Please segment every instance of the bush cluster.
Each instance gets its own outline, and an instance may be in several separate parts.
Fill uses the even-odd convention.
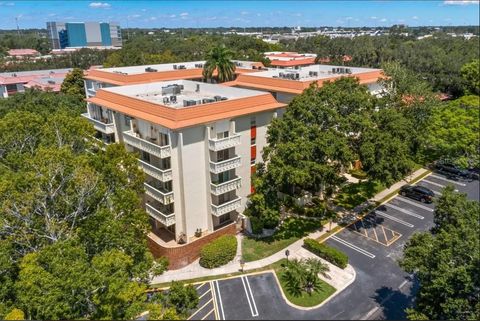
[[[343,269],[347,266],[348,262],[348,256],[344,253],[334,248],[329,246],[322,243],[318,243],[315,239],[304,239],[304,247],[308,250],[322,258],[339,267]]]
[[[349,172],[354,178],[361,179],[366,179],[367,177],[367,173],[359,169],[353,169]]]
[[[237,238],[233,235],[225,235],[220,237],[212,242],[206,245],[201,249],[200,258],[200,266],[207,268],[215,268],[224,265],[230,261],[234,259],[237,249]]]

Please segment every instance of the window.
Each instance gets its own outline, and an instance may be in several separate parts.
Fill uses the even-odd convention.
[[[125,126],[130,127],[131,117],[130,117],[126,115],[124,117],[124,122]]]
[[[252,137],[251,140],[251,145],[256,145],[256,137]]]
[[[220,139],[229,137],[229,132],[227,131],[223,132],[221,132],[217,133],[217,139]]]
[[[226,222],[230,221],[230,213],[226,213],[228,214],[221,215],[219,218],[219,223],[222,224]]]
[[[229,151],[227,148],[226,150],[222,150],[217,152],[217,162],[224,161],[222,160],[227,160],[229,157]]]
[[[256,118],[255,117],[251,117],[250,123],[251,127],[257,126],[256,125]]]

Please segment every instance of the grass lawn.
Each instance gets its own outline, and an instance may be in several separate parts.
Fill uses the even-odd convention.
[[[334,293],[336,289],[332,286],[322,280],[321,280],[321,290],[318,292],[313,292],[311,295],[303,292],[301,296],[294,296],[288,292],[285,282],[283,280],[282,265],[287,264],[286,259],[283,259],[271,265],[273,269],[274,269],[283,291],[288,300],[292,303],[299,306],[306,307],[310,307],[318,305]]]
[[[244,237],[242,243],[242,256],[245,262],[249,262],[261,259],[269,256],[285,248],[296,241],[322,226],[322,222],[318,221],[294,218],[288,218],[274,235],[270,237],[257,239],[258,238]]]
[[[381,183],[374,181],[365,181],[360,183],[350,184],[344,186],[336,197],[334,201],[336,205],[344,207],[346,209],[352,209],[361,204],[386,188]]]

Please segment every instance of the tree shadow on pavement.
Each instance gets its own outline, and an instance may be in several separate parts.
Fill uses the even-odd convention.
[[[376,290],[375,296],[373,298],[381,308],[375,315],[370,316],[370,319],[395,320],[406,320],[406,316],[405,309],[409,308],[413,306],[416,291],[418,287],[417,281],[413,280],[414,284],[405,285],[403,291],[389,287],[382,287]],[[412,281],[411,277],[406,279]]]

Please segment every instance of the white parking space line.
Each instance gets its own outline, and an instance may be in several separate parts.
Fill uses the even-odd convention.
[[[400,201],[403,202],[413,205],[426,210],[432,212],[435,210],[426,206],[410,200],[406,198],[399,196],[398,195],[395,199]]]
[[[431,180],[423,179],[423,182],[425,182],[429,184],[443,188],[447,186],[434,182],[430,181]],[[456,192],[458,192],[458,189],[455,189]]]
[[[390,215],[384,213],[380,211],[375,211],[376,214],[382,216],[383,216],[391,220],[395,221],[408,227],[414,227],[414,225],[397,218]]]
[[[461,186],[466,186],[466,184],[462,183],[452,180],[446,178],[438,175],[432,174],[430,176],[441,180]]]
[[[211,289],[208,290],[199,297],[199,299],[200,299],[204,296],[210,292],[211,292]]]
[[[249,282],[247,277],[243,276],[242,275],[241,279],[247,298],[247,299],[250,309],[253,318],[259,315],[258,312],[256,305],[251,289]]]
[[[354,245],[354,244],[348,242],[342,239],[341,239],[334,235],[335,236],[330,237],[330,239],[332,239],[354,250],[364,255],[373,259],[374,257],[375,259],[375,255]]]
[[[203,283],[196,288],[197,291],[201,288],[206,284],[208,283]]]
[[[211,302],[213,301],[213,298],[211,299],[204,304],[203,306],[198,309],[197,310],[195,313],[190,316],[187,320],[189,320],[199,312],[206,306]]]
[[[423,220],[424,218],[424,217],[415,213],[402,208],[388,203],[385,204],[385,206],[397,210],[406,214]]]
[[[225,317],[223,305],[222,299],[219,287],[219,285],[217,280],[215,280],[214,283],[215,289],[217,294],[218,294],[220,315],[219,315],[221,320],[226,320]]]

